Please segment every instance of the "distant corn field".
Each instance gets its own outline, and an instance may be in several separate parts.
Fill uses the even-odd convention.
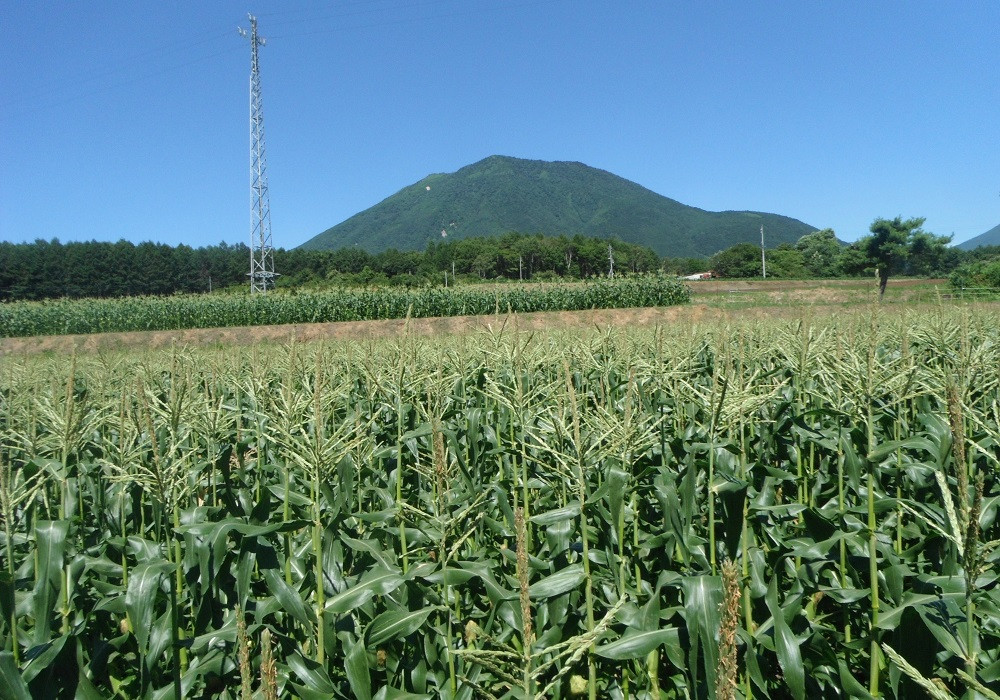
[[[615,698],[996,697],[1000,674],[1000,594],[997,587],[1000,425],[1000,317],[978,309],[924,314],[843,314],[837,321],[771,321],[620,331],[520,333],[515,317],[501,330],[450,338],[93,355],[53,358],[6,358],[0,368],[0,648],[2,697],[165,698]]]
[[[388,289],[347,288],[321,292],[229,296],[181,295],[169,297],[134,297],[111,299],[70,299],[0,304],[0,337],[140,331],[373,320],[424,317],[581,310],[603,308],[651,307],[688,303],[691,291],[675,280],[660,276],[646,276],[563,285],[527,286],[508,284],[493,288],[475,286],[454,288]]]

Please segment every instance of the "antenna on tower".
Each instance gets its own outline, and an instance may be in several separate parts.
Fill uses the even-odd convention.
[[[249,37],[251,45],[250,106],[250,172],[251,194],[251,255],[249,276],[251,293],[264,293],[274,286],[275,277],[268,190],[266,167],[261,88],[258,54],[258,46],[265,46],[265,39],[257,34],[257,18],[248,13],[250,24]],[[242,37],[248,37],[248,32],[241,27],[237,29]]]

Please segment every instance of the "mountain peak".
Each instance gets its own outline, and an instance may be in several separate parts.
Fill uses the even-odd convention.
[[[300,246],[304,249],[333,249],[354,244],[373,253],[390,248],[419,251],[444,234],[456,238],[498,235],[509,232],[597,236],[646,245],[665,256],[707,256],[736,243],[757,241],[761,220],[767,228],[771,243],[792,242],[816,229],[791,218],[755,212],[707,212],[667,198],[619,176],[579,162],[532,160],[493,154],[452,173],[430,175],[364,211],[327,230]]]

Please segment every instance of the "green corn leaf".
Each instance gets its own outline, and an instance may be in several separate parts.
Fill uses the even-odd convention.
[[[582,563],[569,566],[534,583],[529,586],[529,598],[534,599],[545,599],[565,593],[578,587],[585,579],[585,572]]]
[[[810,560],[821,560],[827,557],[832,549],[838,545],[841,540],[845,539],[849,540],[857,536],[853,533],[845,532],[838,532],[826,540],[818,541],[805,537],[786,540],[785,544],[790,550],[790,555]]]
[[[28,687],[15,666],[12,652],[2,651],[0,655],[0,697],[10,700],[32,700]]]
[[[148,652],[150,636],[160,583],[163,575],[173,570],[173,565],[165,561],[145,562],[138,565],[131,571],[125,597],[125,607],[140,649],[144,653]]]
[[[771,580],[765,600],[774,626],[775,646],[778,661],[788,686],[796,700],[803,700],[805,696],[805,672],[799,642],[784,619],[784,614],[778,601],[777,588],[777,576],[771,578]]]
[[[964,599],[964,593],[957,592],[947,593],[933,593],[925,594],[908,591],[903,594],[902,602],[897,606],[879,611],[878,628],[892,631],[898,626],[905,611],[910,608],[918,608],[929,605],[936,605],[941,601],[949,599],[956,601]]]
[[[609,471],[604,484],[608,487],[608,495],[607,500],[610,513],[610,518],[609,523],[611,527],[617,529],[618,523],[622,508],[625,491],[625,487],[630,476],[618,468],[612,468]]]
[[[341,542],[356,551],[366,552],[372,556],[378,564],[387,569],[393,568],[394,564],[393,559],[395,555],[384,551],[379,545],[377,541],[369,541],[345,536],[341,538]],[[395,517],[395,511],[391,519]]]
[[[225,647],[226,644],[235,644],[237,637],[236,617],[233,615],[228,617],[224,625],[219,628],[209,630],[195,637],[191,642],[190,648],[193,655],[199,656],[214,648]],[[264,618],[264,605],[259,605],[256,612],[259,617]]]
[[[274,569],[267,569],[262,571],[269,590],[279,602],[282,610],[290,615],[311,633],[316,623],[316,616],[312,608],[306,605],[299,593],[285,582],[278,571]]]
[[[943,605],[937,608],[931,608],[926,605],[917,606],[916,610],[927,628],[942,647],[956,657],[963,659],[967,657],[966,641],[964,634],[954,625],[953,621],[962,619],[964,615],[953,600],[946,600]]]
[[[425,575],[416,572],[416,576],[432,584],[441,584],[451,586],[461,585],[478,575],[474,572],[454,567],[448,567],[435,570]]]
[[[840,681],[840,685],[850,698],[858,698],[861,700],[874,700],[868,691],[851,673],[844,658],[838,658],[838,677]]]
[[[680,637],[678,628],[664,628],[655,630],[640,632],[629,630],[620,638],[608,644],[598,646],[595,651],[599,656],[617,661],[629,659],[643,658],[651,651],[665,645],[680,648]]]
[[[440,606],[432,606],[414,611],[392,611],[383,613],[375,617],[369,625],[365,632],[365,647],[376,646],[388,640],[405,637],[413,633],[423,625],[431,613],[440,609]]]
[[[279,532],[296,531],[308,525],[307,521],[301,520],[274,523],[267,525],[255,525],[236,518],[230,518],[225,520],[213,522],[203,522],[180,526],[177,530],[180,534],[188,534],[214,541],[227,537],[230,532],[236,532],[246,537],[256,537]]]
[[[162,548],[162,544],[136,536],[129,536],[127,541],[130,549],[134,552],[137,562],[141,563],[151,561],[162,561],[163,557]]]
[[[151,668],[162,656],[170,647],[172,640],[172,626],[171,612],[168,605],[164,611],[153,623],[149,631],[148,654],[148,659]]]
[[[345,661],[345,668],[349,684],[356,700],[372,700],[371,685],[371,680],[366,650],[363,642],[359,640],[349,645]]]
[[[430,700],[432,695],[412,693],[388,686],[383,686],[373,695],[373,700]]]
[[[87,667],[84,656],[83,644],[80,638],[76,637],[75,639],[78,674],[76,693],[76,700],[105,700],[105,696],[97,688],[86,673]]]
[[[324,668],[314,661],[304,658],[298,653],[293,653],[286,659],[290,671],[304,684],[298,688],[300,695],[311,698],[332,698],[336,692],[332,681]]]
[[[542,526],[546,526],[574,518],[580,516],[580,506],[577,501],[566,506],[539,513],[533,514],[528,520],[532,523]]]
[[[658,629],[660,625],[660,589],[659,585],[647,602],[641,609],[637,629],[644,631],[653,631]]]
[[[497,605],[502,601],[509,600],[513,600],[519,597],[517,593],[502,586],[496,579],[489,563],[483,562],[465,561],[457,562],[461,568],[467,571],[473,572],[484,584],[488,596],[493,605]]]
[[[325,607],[326,611],[340,614],[359,606],[376,595],[384,595],[391,592],[400,586],[407,579],[399,571],[381,568],[376,568],[365,574],[357,584],[329,599]]]
[[[682,588],[684,595],[684,616],[690,643],[688,658],[688,671],[696,684],[704,683],[706,687],[714,688],[718,663],[718,646],[716,635],[721,623],[720,604],[722,600],[722,582],[719,576],[691,576],[683,579]],[[702,670],[705,675],[701,677]]]
[[[893,454],[898,450],[921,450],[936,455],[938,451],[937,447],[932,441],[922,437],[912,437],[904,440],[881,443],[873,450],[868,455],[868,459],[874,462],[878,462],[888,456]]]
[[[48,642],[51,633],[50,622],[56,610],[58,599],[62,590],[62,578],[65,546],[70,526],[70,520],[41,521],[36,524],[35,531],[38,555],[38,567],[32,598],[33,615],[35,620],[34,636],[33,641],[36,646]]]
[[[34,647],[30,652],[30,658],[24,666],[21,675],[25,682],[30,684],[41,674],[47,671],[51,671],[51,666],[64,649],[66,642],[70,639],[70,635],[62,635],[42,645]]]
[[[872,589],[868,588],[860,589],[825,586],[820,586],[819,590],[841,604],[852,604],[860,600],[870,597]],[[884,615],[880,613],[880,621]]]

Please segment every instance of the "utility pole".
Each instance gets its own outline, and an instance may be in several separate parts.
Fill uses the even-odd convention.
[[[761,236],[761,246],[762,268],[762,277],[766,280],[766,263],[764,243],[764,228],[762,223],[760,230]]]
[[[266,167],[261,88],[258,55],[258,46],[265,46],[265,39],[257,34],[257,18],[249,14],[250,30],[239,28],[241,36],[249,38],[251,46],[250,105],[250,172],[251,194],[251,254],[249,278],[251,294],[263,293],[274,287],[275,277],[268,190]]]
[[[609,278],[614,278],[614,259],[612,246],[610,243],[608,247],[609,269]]]

